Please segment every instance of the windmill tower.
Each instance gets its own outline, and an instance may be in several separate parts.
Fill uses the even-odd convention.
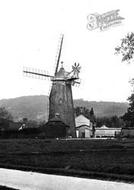
[[[64,70],[63,63],[62,61],[60,66],[60,60],[63,42],[63,34],[60,42],[60,46],[58,56],[57,58],[55,71],[53,76],[39,72],[30,71],[30,70],[26,69],[22,71],[27,74],[36,75],[44,77],[50,78],[52,82],[52,85],[49,97],[49,120],[53,118],[57,115],[58,115],[61,120],[67,125],[70,127],[68,134],[74,137],[76,136],[75,131],[75,124],[74,109],[72,91],[72,85],[79,84],[80,84],[79,79],[80,65],[75,63],[72,67],[71,73]]]

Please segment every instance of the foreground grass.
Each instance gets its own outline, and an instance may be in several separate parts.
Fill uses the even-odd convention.
[[[134,141],[101,140],[79,140],[75,141],[71,140],[70,141],[54,140],[27,139],[11,139],[9,140],[0,140],[0,166],[3,167],[16,168],[26,170],[30,170],[43,172],[50,173],[63,174],[86,177],[99,177],[115,179],[114,178],[121,180],[134,181]]]

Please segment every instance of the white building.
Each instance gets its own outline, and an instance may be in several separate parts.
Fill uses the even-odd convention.
[[[109,128],[104,125],[102,127],[98,128],[95,129],[95,136],[96,138],[109,137],[114,137],[121,132],[121,128]]]
[[[76,130],[76,136],[79,138],[90,138],[92,134],[92,124],[89,119],[88,120],[85,116],[81,114],[82,115],[80,115],[75,118]]]

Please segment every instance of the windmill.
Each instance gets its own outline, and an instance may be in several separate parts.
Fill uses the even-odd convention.
[[[70,127],[68,134],[74,137],[76,136],[75,131],[75,122],[74,109],[72,91],[72,85],[79,84],[80,84],[79,78],[80,66],[78,62],[78,64],[74,63],[70,72],[65,71],[64,67],[63,66],[63,62],[61,62],[60,68],[59,68],[61,53],[62,49],[63,41],[64,36],[62,35],[60,42],[60,45],[57,58],[55,70],[54,75],[45,74],[41,72],[36,72],[32,70],[28,69],[24,69],[23,72],[27,74],[33,75],[37,75],[43,77],[48,78],[52,81],[51,92],[50,90],[49,101],[49,120],[50,120],[56,116],[57,114],[63,122]]]

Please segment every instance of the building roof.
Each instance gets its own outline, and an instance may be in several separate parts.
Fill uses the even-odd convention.
[[[56,115],[55,116],[55,117],[49,120],[45,125],[46,126],[55,126],[59,125],[61,126],[70,127],[64,123],[61,119],[60,116]]]
[[[111,130],[121,130],[123,128],[116,128],[118,127],[114,128],[102,127],[97,127],[94,129],[99,130],[108,130],[106,131]]]
[[[76,127],[82,126],[83,125],[90,126],[90,120],[85,117],[85,116],[81,114],[82,115],[77,116],[75,119]]]
[[[103,129],[107,129],[109,128],[105,126],[107,125],[103,125],[99,128]]]

